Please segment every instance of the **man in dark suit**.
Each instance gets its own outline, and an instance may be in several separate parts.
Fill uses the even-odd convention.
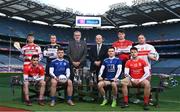
[[[67,54],[69,58],[71,66],[71,70],[72,72],[72,68],[83,68],[85,64],[86,60],[87,50],[87,44],[83,41],[81,41],[81,32],[79,31],[75,31],[74,34],[74,40],[69,42]],[[74,76],[73,71],[72,74],[71,80],[73,80]]]
[[[90,62],[91,60],[90,72],[96,72],[97,77],[101,66],[104,59],[108,57],[107,54],[107,45],[106,47],[103,43],[103,37],[100,35],[96,35],[96,45],[95,45],[90,48],[89,54]]]

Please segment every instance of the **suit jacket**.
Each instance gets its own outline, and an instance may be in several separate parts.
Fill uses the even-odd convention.
[[[72,63],[73,61],[77,62],[78,60],[80,63],[80,67],[83,67],[85,63],[86,59],[87,51],[87,44],[83,41],[77,42],[74,40],[75,41],[70,41],[68,47],[67,54],[69,57],[70,62]]]
[[[108,50],[107,46],[106,46],[102,44],[101,48],[99,52],[99,56],[97,53],[97,45],[92,46],[90,49],[89,53],[89,57],[91,62],[90,71],[100,70],[98,69],[101,67],[97,67],[94,63],[96,61],[101,61],[101,65],[103,61],[103,60],[108,57],[107,52],[107,48]]]

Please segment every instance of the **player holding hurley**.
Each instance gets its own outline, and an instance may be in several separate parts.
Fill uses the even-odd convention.
[[[21,48],[19,42],[15,42],[14,45],[14,47],[18,49],[22,54],[24,59],[24,66],[22,67],[26,68],[27,65],[31,63],[31,59],[33,55],[38,55],[39,57],[39,62],[42,58],[42,52],[40,46],[38,46],[38,45],[34,43],[34,37],[32,33],[31,33],[27,35],[27,44]]]

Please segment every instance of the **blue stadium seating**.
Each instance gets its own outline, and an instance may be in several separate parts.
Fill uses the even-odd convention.
[[[9,56],[1,54],[0,55],[0,63],[3,65],[9,65],[9,60]],[[12,56],[11,57],[11,63],[10,64],[13,65],[22,65],[23,63],[23,62],[17,59]]]
[[[66,42],[72,39],[74,30],[80,30],[82,33],[82,38],[86,38],[86,41],[91,44],[95,42],[95,36],[98,34],[104,35],[103,36],[105,40],[105,43],[111,43],[117,40],[117,36],[116,31],[118,29],[85,29],[65,28],[60,28],[51,26],[43,25],[36,24],[22,21],[16,20],[10,18],[0,17],[0,35],[13,36],[22,38],[26,38],[26,35],[30,32],[34,32],[37,40],[41,40],[48,41],[50,36],[48,35],[53,34],[57,35],[58,39],[58,41],[62,42]],[[134,41],[137,41],[137,35],[140,33],[144,33],[147,38],[147,40],[155,40],[176,39],[180,39],[180,22],[178,23],[166,24],[162,24],[151,26],[143,26],[125,29],[127,39]],[[152,72],[155,73],[180,73],[180,59],[172,59],[173,57],[169,58],[171,59],[162,59],[158,62],[153,62],[152,65]],[[156,46],[156,48],[159,53],[174,52],[180,52],[180,50],[179,45],[173,45],[167,46],[169,45],[164,45],[162,46]],[[9,60],[8,56],[1,54],[0,55],[0,66],[4,65],[8,65]],[[18,57],[16,56],[12,56],[11,60],[11,64],[14,65],[21,65],[23,64],[22,60]],[[9,45],[2,44],[1,43],[0,48],[9,48]],[[45,57],[42,61],[43,64],[45,64]],[[66,48],[68,46],[62,46]],[[13,50],[15,49],[12,46]]]
[[[152,68],[152,72],[155,73],[163,73],[167,74],[176,73],[180,74],[180,68],[179,70],[180,66],[180,59],[176,59],[170,58],[172,59],[162,59],[157,62],[158,63],[153,64]]]
[[[54,34],[57,35],[59,41],[63,41],[67,42],[68,40],[72,39],[73,31],[78,29],[73,28],[60,28],[51,26],[36,24],[28,22],[16,20],[10,18],[0,17],[0,34],[3,35],[15,36],[23,38],[25,38],[28,32],[34,32],[36,37],[36,39],[41,40],[47,41],[50,34]],[[142,26],[138,27],[130,28],[125,29],[127,39],[134,41],[137,41],[137,35],[140,33],[144,33],[147,38],[147,40],[155,40],[174,39],[180,39],[180,33],[179,31],[180,27],[180,23],[174,23],[170,24],[160,24],[152,26]],[[85,37],[87,42],[94,42],[95,35],[100,34],[101,34],[104,36],[106,44],[107,43],[111,43],[118,39],[115,37],[117,37],[116,30],[118,29],[79,29],[82,33],[82,36],[84,39]]]

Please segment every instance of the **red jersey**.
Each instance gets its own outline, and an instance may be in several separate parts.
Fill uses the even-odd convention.
[[[129,57],[130,49],[132,46],[133,42],[129,40],[119,41],[119,40],[115,42],[111,45],[115,48],[115,50],[116,54],[120,54],[118,55],[119,59],[121,59],[123,61],[127,61],[128,60],[130,56]]]
[[[22,47],[22,51],[24,58],[24,65],[26,65],[30,64],[31,59],[32,55],[39,55],[41,59],[42,53],[40,46],[39,46],[35,44],[30,45],[28,44]]]
[[[44,67],[42,65],[38,64],[38,65],[34,67],[34,65],[33,67],[31,63],[27,65],[24,69],[24,75],[27,75],[31,77],[37,77],[44,76],[45,72]]]
[[[129,68],[129,74],[132,78],[137,79],[139,79],[145,74],[144,67],[148,66],[146,62],[142,59],[138,58],[140,59],[134,60],[131,59],[126,62],[125,67],[128,68]]]

